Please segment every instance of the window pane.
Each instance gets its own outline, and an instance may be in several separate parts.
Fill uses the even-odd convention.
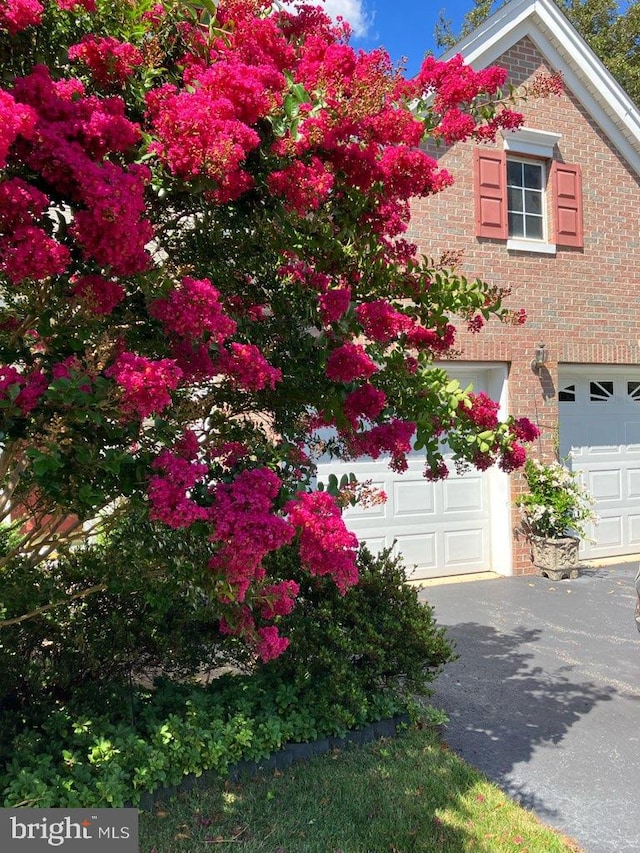
[[[512,211],[521,212],[523,211],[523,190],[516,187],[508,187],[508,210]]]
[[[528,164],[523,164],[524,176],[524,183],[527,188],[538,189],[542,189],[542,168],[540,165]]]
[[[509,235],[513,237],[524,237],[524,218],[522,214],[509,212],[508,217],[508,225]]]
[[[522,168],[523,164],[519,162],[507,161],[507,183],[511,185],[522,186],[523,181],[522,176]]]
[[[542,214],[542,194],[536,191],[526,190],[524,194],[525,196],[525,209],[527,213],[534,214]]]
[[[531,216],[526,216],[526,237],[532,239],[542,239],[543,235],[543,223],[541,217]]]

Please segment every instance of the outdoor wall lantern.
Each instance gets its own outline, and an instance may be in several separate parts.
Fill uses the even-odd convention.
[[[535,349],[534,356],[531,362],[531,369],[537,374],[539,374],[541,369],[548,360],[548,351],[546,345],[543,343],[538,343]]]

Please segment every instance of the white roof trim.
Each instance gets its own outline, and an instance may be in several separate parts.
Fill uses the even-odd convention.
[[[493,64],[506,50],[528,35],[555,70],[561,72],[567,86],[636,172],[640,175],[640,113],[627,95],[552,0],[511,0],[443,56],[443,60],[459,53],[476,69]]]

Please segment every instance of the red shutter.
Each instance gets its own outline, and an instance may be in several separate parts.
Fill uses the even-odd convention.
[[[581,170],[579,165],[572,165],[555,161],[552,165],[552,179],[555,241],[558,246],[584,247],[582,207],[582,189]]]
[[[476,236],[507,240],[506,171],[506,157],[504,151],[489,151],[476,148],[474,152],[475,211],[476,229]]]

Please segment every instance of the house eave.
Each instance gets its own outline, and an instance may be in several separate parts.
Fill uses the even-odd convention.
[[[510,48],[525,37],[529,37],[553,68],[562,73],[566,85],[636,173],[640,176],[640,112],[588,45],[576,31],[552,0],[511,0],[441,58],[446,59],[459,52],[475,69],[493,64]]]

